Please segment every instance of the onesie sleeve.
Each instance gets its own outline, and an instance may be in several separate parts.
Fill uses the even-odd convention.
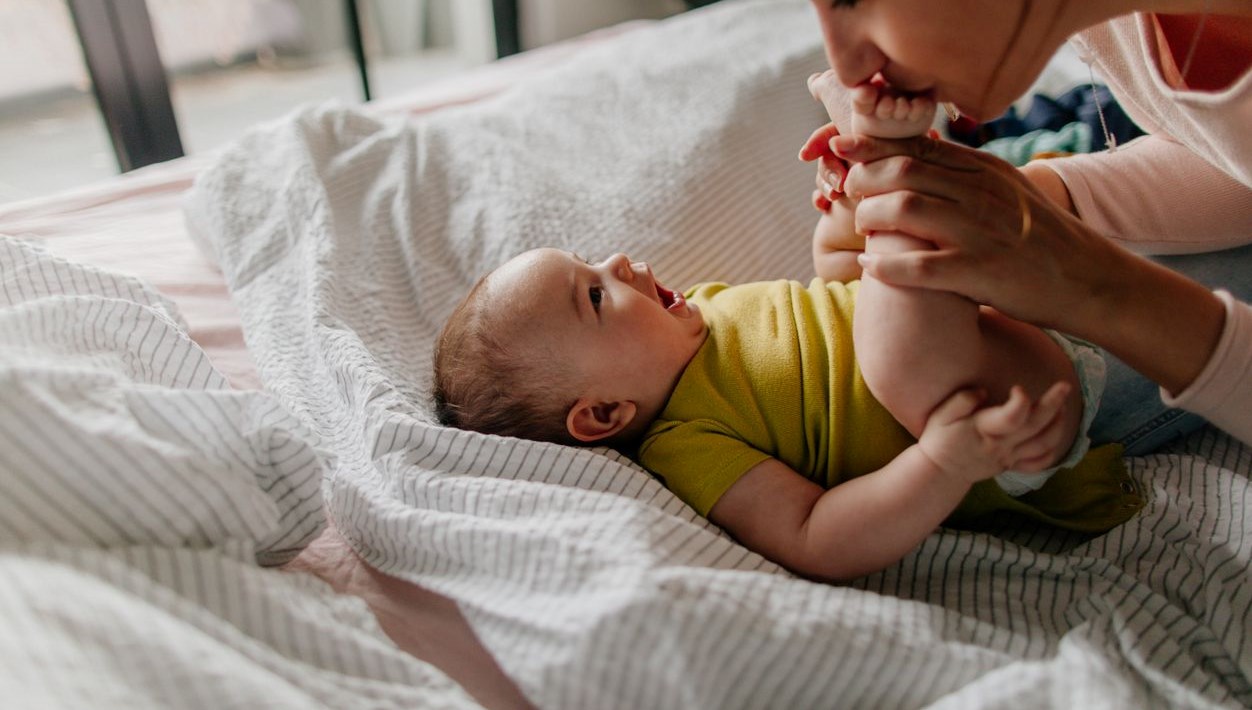
[[[1252,444],[1252,306],[1238,301],[1225,291],[1216,291],[1226,306],[1226,320],[1220,340],[1211,358],[1194,382],[1175,397],[1161,389],[1162,399],[1167,405],[1193,411],[1246,444]]]
[[[705,518],[723,494],[749,470],[771,456],[747,444],[718,422],[710,420],[656,422],[639,448],[638,456],[640,464],[662,479],[668,488]]]
[[[1042,164],[1056,172],[1067,186],[1079,217],[1087,224],[1128,249],[1143,254],[1177,254],[1206,252],[1236,247],[1252,242],[1252,190],[1176,141],[1160,135],[1148,135],[1121,146],[1117,150],[1045,160]]]

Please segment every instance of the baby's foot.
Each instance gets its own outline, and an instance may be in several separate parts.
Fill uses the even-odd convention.
[[[884,84],[877,77],[872,81],[859,85],[852,90],[852,102],[853,106],[852,127],[853,133],[885,138],[902,138],[925,134],[932,124],[936,110],[936,103],[930,95],[910,95],[895,90]]]

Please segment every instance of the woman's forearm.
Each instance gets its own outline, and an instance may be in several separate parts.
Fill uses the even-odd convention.
[[[1219,298],[1205,287],[1163,266],[1109,244],[1104,257],[1092,265],[1099,279],[1090,283],[1088,308],[1075,309],[1069,322],[1062,318],[1057,324],[1060,329],[1096,343],[1172,393],[1179,393],[1194,381],[1211,357],[1221,336],[1226,311]]]
[[[1110,262],[1101,269],[1107,273],[1105,288],[1097,288],[1098,297],[1090,301],[1094,306],[1083,324],[1070,328],[1071,332],[1101,345],[1172,393],[1178,393],[1193,381],[1207,362],[1217,344],[1224,322],[1224,309],[1216,296],[1207,289],[1156,264],[1120,250],[1110,250]],[[1077,214],[1074,201],[1060,176],[1041,160],[1021,167],[1022,174],[1050,200],[1071,214]]]

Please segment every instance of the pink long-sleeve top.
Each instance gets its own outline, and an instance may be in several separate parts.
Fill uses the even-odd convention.
[[[1121,17],[1086,30],[1071,40],[1083,58],[1103,76],[1126,113],[1149,134],[1115,150],[1046,162],[1065,182],[1081,219],[1129,249],[1143,253],[1191,253],[1217,250],[1252,243],[1252,78],[1251,69],[1220,91],[1196,91],[1174,88],[1181,83],[1171,57],[1160,51],[1157,23],[1151,15],[1142,13]],[[1221,341],[1198,378],[1180,393],[1161,392],[1165,403],[1195,412],[1244,442],[1252,445],[1252,307],[1218,291],[1227,308]]]

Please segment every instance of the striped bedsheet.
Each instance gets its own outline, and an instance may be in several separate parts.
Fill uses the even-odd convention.
[[[578,62],[483,102],[406,122],[382,121],[334,106],[306,110],[247,136],[198,180],[187,207],[194,234],[217,256],[241,310],[249,342],[265,385],[337,455],[324,485],[329,514],[358,553],[377,568],[455,598],[485,645],[537,706],[573,708],[942,707],[1237,707],[1252,703],[1249,603],[1248,450],[1215,431],[1193,436],[1172,452],[1127,461],[1150,501],[1142,514],[1109,534],[1090,540],[1013,522],[995,535],[941,530],[895,567],[841,588],[797,579],[740,546],[696,515],[633,463],[605,450],[581,450],[443,429],[431,423],[428,400],[431,341],[450,310],[478,276],[525,248],[555,245],[593,258],[621,250],[649,262],[666,283],[809,276],[812,169],[794,159],[799,144],[824,117],[805,92],[804,79],[824,63],[806,2],[759,0],[721,4],[591,48]]]
[[[14,708],[165,708],[278,707],[477,707],[465,692],[440,672],[394,647],[362,600],[336,596],[328,586],[305,575],[284,573],[271,568],[290,559],[325,527],[320,484],[334,454],[317,446],[318,437],[269,394],[234,391],[191,339],[172,303],[136,279],[58,259],[36,246],[0,235],[0,588],[0,704]]]
[[[456,599],[484,643],[537,706],[558,708],[1035,707],[1246,707],[1252,703],[1249,450],[1216,431],[1203,431],[1164,453],[1126,461],[1149,503],[1132,522],[1093,540],[1010,522],[994,535],[940,530],[898,565],[852,585],[836,587],[796,579],[720,534],[629,461],[603,450],[579,450],[446,430],[431,424],[426,399],[431,338],[475,276],[531,245],[562,246],[591,257],[620,249],[652,261],[666,283],[807,276],[812,169],[794,160],[795,149],[823,117],[804,92],[803,78],[823,64],[806,2],[757,0],[721,4],[587,50],[568,70],[529,81],[497,99],[402,122],[330,107],[303,111],[246,137],[199,180],[189,204],[189,219],[230,280],[267,391],[234,393],[188,337],[175,307],[144,284],[0,237],[0,697],[6,707],[475,707],[474,701],[442,673],[389,643],[366,605],[308,576],[272,569],[318,533],[326,511],[359,553],[380,569]]]

